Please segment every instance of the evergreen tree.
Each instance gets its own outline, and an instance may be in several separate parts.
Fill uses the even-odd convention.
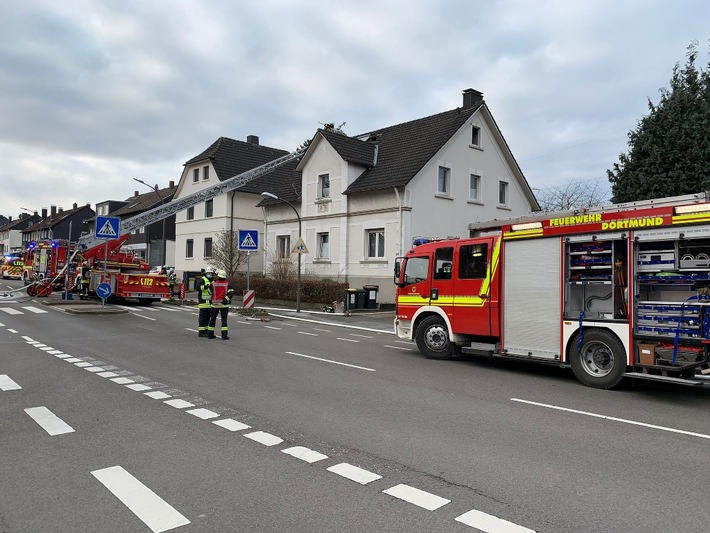
[[[662,88],[659,104],[655,105],[648,99],[649,115],[641,119],[636,129],[629,133],[629,152],[620,154],[618,163],[613,163],[613,170],[606,170],[612,186],[612,201],[616,203],[693,193],[710,189],[710,64],[704,69],[698,69],[695,64],[698,56],[697,41],[688,46],[687,61],[683,68],[678,62],[674,67],[669,89]]]

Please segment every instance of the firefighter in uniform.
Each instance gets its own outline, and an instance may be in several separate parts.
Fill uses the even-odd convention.
[[[208,325],[210,317],[211,305],[211,294],[209,289],[212,279],[214,268],[208,268],[206,273],[199,279],[197,284],[198,302],[198,337],[208,337]]]
[[[89,283],[90,285],[89,274],[90,270],[87,264],[85,263],[81,267],[80,288],[80,300],[89,300]]]
[[[215,338],[216,320],[218,315],[220,315],[221,325],[221,338],[224,340],[229,340],[227,320],[230,305],[234,292],[226,278],[226,272],[220,269],[217,273],[217,280],[213,281],[210,287],[212,306],[208,328],[208,338]]]

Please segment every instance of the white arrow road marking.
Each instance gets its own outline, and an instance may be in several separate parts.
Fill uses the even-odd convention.
[[[17,390],[23,388],[15,382],[7,375],[0,375],[0,390],[4,391]]]
[[[44,406],[24,409],[25,412],[47,432],[51,436],[74,432],[75,430],[58,417],[52,413],[49,409]]]
[[[90,472],[99,481],[155,533],[167,531],[190,523],[190,521],[127,471],[119,465],[107,468]]]
[[[449,500],[404,484],[400,484],[382,491],[382,492],[397,498],[431,511],[435,510],[449,503]]]

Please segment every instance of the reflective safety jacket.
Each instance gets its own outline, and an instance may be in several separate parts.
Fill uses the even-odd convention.
[[[211,282],[207,276],[203,276],[200,280],[200,283],[198,289],[198,308],[211,308],[211,293],[210,288]]]
[[[210,287],[212,307],[226,307],[230,304],[234,291],[229,285],[229,282],[225,280],[217,280],[212,282]]]

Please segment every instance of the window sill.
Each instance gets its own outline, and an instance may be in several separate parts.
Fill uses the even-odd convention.
[[[328,203],[332,202],[332,199],[329,197],[325,197],[321,198],[316,198],[313,202],[317,204]]]
[[[484,205],[484,203],[483,202],[479,200],[474,200],[470,199],[466,202],[469,204],[480,205]]]
[[[498,209],[509,211],[511,211],[511,207],[504,205],[498,205],[497,208]]]
[[[469,144],[469,148],[474,149],[480,151],[484,151],[482,147],[479,145]]]
[[[455,199],[449,195],[448,195],[441,193],[436,193],[435,196],[437,198],[446,199],[444,200],[449,200],[453,201]]]
[[[331,262],[332,261],[328,258],[315,258],[313,261],[314,264],[330,264]]]
[[[358,261],[362,264],[387,264],[389,260],[382,258],[368,258]]]

